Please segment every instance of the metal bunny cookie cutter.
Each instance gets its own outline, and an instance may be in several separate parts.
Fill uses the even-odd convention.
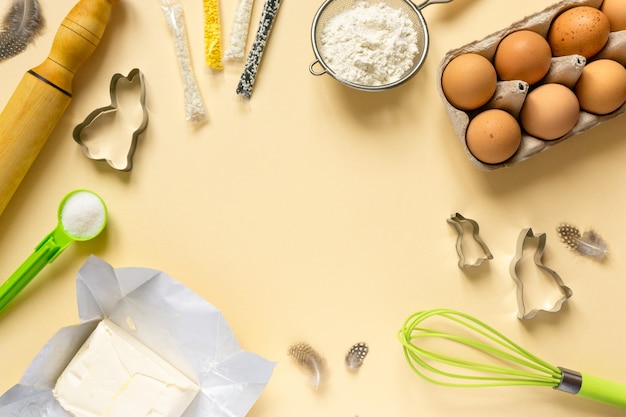
[[[454,226],[458,234],[456,242],[456,250],[459,258],[458,263],[459,268],[464,268],[473,267],[481,265],[484,261],[494,259],[488,247],[479,235],[479,226],[477,222],[471,219],[466,218],[459,213],[455,213],[446,221]],[[482,253],[475,257],[472,261],[467,261],[468,257],[465,253],[464,245],[463,244],[466,239],[466,228],[474,241],[479,247],[479,249]]]
[[[532,319],[539,311],[556,312],[560,310],[565,301],[573,295],[572,290],[567,286],[556,272],[543,264],[543,256],[546,244],[546,233],[534,234],[531,228],[522,230],[518,238],[516,252],[510,266],[510,274],[517,287],[518,319]],[[533,243],[534,245],[533,263],[524,265],[523,259]],[[535,274],[533,275],[531,269],[546,273]]]
[[[136,68],[129,72],[127,76],[117,73],[113,75],[110,84],[110,92],[111,104],[94,110],[79,124],[73,129],[73,138],[80,145],[83,152],[88,158],[96,160],[105,160],[112,168],[122,171],[128,171],[132,169],[132,160],[137,144],[138,137],[145,131],[148,123],[148,114],[146,106],[146,96],[144,78],[142,72]],[[121,111],[120,102],[127,99],[126,95],[132,95],[129,99],[135,106],[127,106]],[[128,139],[129,125],[132,133]],[[132,88],[139,89],[138,93]],[[126,107],[134,107],[134,110]],[[139,106],[135,105],[138,100]]]

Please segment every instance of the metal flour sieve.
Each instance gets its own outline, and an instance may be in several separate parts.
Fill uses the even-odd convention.
[[[325,0],[314,17],[311,30],[311,41],[316,60],[311,63],[309,67],[310,72],[316,76],[327,74],[343,84],[356,89],[366,91],[378,91],[391,89],[407,81],[419,71],[427,56],[429,44],[429,36],[426,22],[420,10],[429,5],[440,3],[447,3],[453,0],[428,0],[418,5],[414,4],[411,0]],[[414,59],[413,65],[398,79],[389,83],[375,86],[359,84],[342,78],[331,66],[320,51],[321,39],[321,34],[328,20],[334,16],[352,7],[355,3],[364,1],[372,5],[383,3],[390,7],[403,11],[413,24],[414,28],[417,33],[418,51]],[[314,68],[318,63],[323,69],[317,72]]]

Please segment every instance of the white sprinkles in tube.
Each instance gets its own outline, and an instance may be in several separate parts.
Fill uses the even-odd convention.
[[[266,0],[262,12],[255,40],[250,51],[242,74],[235,93],[245,96],[244,97],[249,99],[251,96],[258,69],[263,53],[265,47],[280,5],[281,0]]]
[[[184,96],[185,114],[186,120],[194,124],[205,121],[207,117],[205,107],[200,94],[193,71],[191,63],[186,29],[184,20],[182,4],[175,0],[162,0],[162,9],[173,38],[176,54],[184,83]]]
[[[228,43],[228,44],[223,57],[226,60],[243,60],[247,38],[249,33],[249,27],[254,0],[239,0],[235,15],[233,21]]]

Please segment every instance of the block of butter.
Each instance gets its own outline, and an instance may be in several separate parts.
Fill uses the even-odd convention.
[[[164,272],[148,268],[134,267],[115,268],[92,254],[77,273],[76,286],[80,324],[60,328],[33,359],[18,383],[0,396],[0,417],[44,416],[58,417],[245,417],[264,389],[272,374],[275,363],[242,348],[223,314],[205,299]]]
[[[57,380],[52,393],[63,408],[75,417],[125,417],[136,416],[179,417],[184,413],[199,391],[198,385],[138,340],[108,319],[103,319],[78,351]]]

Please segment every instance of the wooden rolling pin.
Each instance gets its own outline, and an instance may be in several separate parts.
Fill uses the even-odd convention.
[[[99,43],[108,22],[111,10],[118,0],[80,0],[71,10],[60,25],[53,42],[50,53],[44,62],[26,72],[0,115],[0,216],[4,210],[34,161],[71,101],[73,92],[72,85],[75,73],[91,55]]]

